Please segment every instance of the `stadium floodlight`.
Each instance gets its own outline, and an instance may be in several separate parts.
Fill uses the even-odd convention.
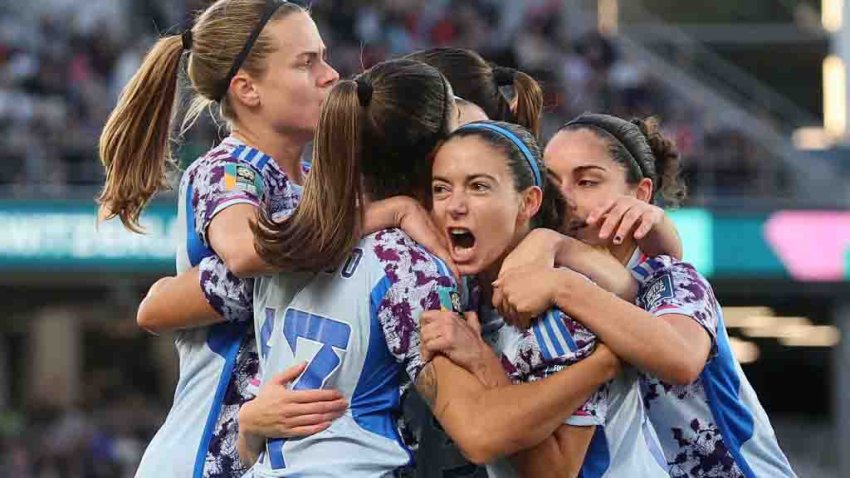
[[[755,322],[750,318],[755,317],[773,317],[775,314],[771,308],[764,306],[746,306],[740,307],[731,306],[723,308],[723,319],[727,328],[739,328],[755,326]]]
[[[835,142],[833,137],[822,127],[802,127],[795,130],[792,135],[792,142],[797,149],[805,151],[819,151],[826,150],[832,147]]]
[[[829,32],[837,32],[842,27],[843,19],[843,14],[844,0],[822,0],[821,5],[821,21],[824,29]]]
[[[844,137],[847,121],[846,72],[844,62],[839,56],[829,55],[823,60],[823,98],[824,128],[828,134],[835,138]]]
[[[838,344],[840,340],[840,332],[835,326],[827,325],[813,326],[808,328],[805,333],[789,337],[783,337],[779,338],[779,342],[783,345],[791,347],[832,347]]]
[[[791,338],[805,335],[808,331],[814,327],[809,319],[804,317],[770,317],[771,320],[757,326],[744,328],[743,331],[744,335],[754,338]]]

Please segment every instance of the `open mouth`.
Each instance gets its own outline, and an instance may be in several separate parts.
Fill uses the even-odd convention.
[[[451,245],[451,253],[455,261],[461,262],[469,259],[475,245],[476,239],[474,235],[469,229],[456,227],[448,228],[449,238]]]

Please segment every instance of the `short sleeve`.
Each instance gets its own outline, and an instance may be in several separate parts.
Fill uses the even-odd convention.
[[[228,207],[238,204],[249,204],[260,208],[264,188],[263,177],[260,171],[249,164],[230,157],[221,157],[213,159],[205,159],[206,162],[199,165],[191,184],[192,190],[192,202],[196,232],[206,246],[210,246],[206,233],[209,226],[215,215]]]
[[[443,264],[418,247],[410,248],[406,250],[393,249],[394,244],[380,244],[376,246],[377,256],[386,258],[384,262],[385,275],[373,291],[371,307],[375,318],[379,322],[390,353],[397,361],[403,365],[411,381],[414,383],[424,365],[420,356],[420,339],[419,322],[421,314],[427,310],[439,310],[442,304],[454,302],[459,306],[456,284]]]
[[[691,318],[703,327],[710,336],[712,343],[712,356],[716,350],[716,339],[718,323],[718,305],[710,284],[692,265],[664,256],[647,261],[634,275],[640,283],[636,304],[657,317],[670,314],[684,315]]]
[[[253,293],[254,279],[244,279],[234,276],[219,257],[214,255],[205,258],[199,263],[200,277],[200,286],[210,306],[227,322],[245,322],[253,320]]]

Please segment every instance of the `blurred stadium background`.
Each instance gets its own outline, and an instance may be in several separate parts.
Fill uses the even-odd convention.
[[[674,213],[685,242],[686,257],[710,277],[724,306],[737,354],[772,419],[780,441],[800,476],[850,476],[850,212],[847,66],[850,61],[850,6],[846,0],[715,0],[707,3],[664,0],[315,0],[311,9],[330,50],[331,63],[345,76],[390,56],[444,44],[476,49],[488,59],[525,70],[543,82],[547,93],[546,134],[565,120],[586,110],[629,116],[658,115],[684,152],[690,195],[686,208]],[[120,91],[159,32],[178,31],[209,0],[0,0],[0,361],[0,476],[131,476],[145,446],[169,407],[176,378],[176,358],[170,337],[152,337],[135,327],[135,307],[153,278],[174,272],[174,197],[165,193],[146,215],[147,235],[135,237],[111,222],[96,229],[94,199],[103,178],[96,151],[99,132]],[[179,157],[184,164],[208,148],[222,131],[206,121],[184,136]]]

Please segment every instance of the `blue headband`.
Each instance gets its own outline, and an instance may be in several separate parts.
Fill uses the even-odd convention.
[[[477,123],[469,123],[461,127],[456,131],[473,130],[488,130],[496,133],[512,142],[521,152],[524,156],[533,174],[534,182],[535,186],[543,188],[542,177],[540,171],[532,153],[522,140],[509,130],[500,126],[489,123],[475,122]]]

